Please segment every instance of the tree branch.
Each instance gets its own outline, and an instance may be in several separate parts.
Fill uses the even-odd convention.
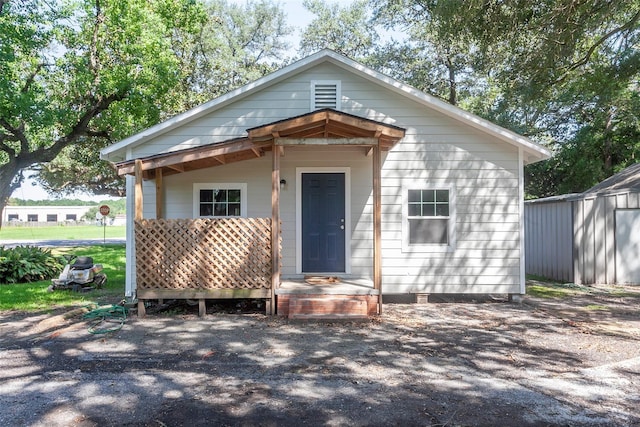
[[[3,142],[0,142],[0,151],[2,151],[6,152],[9,156],[11,158],[15,158],[16,154],[16,150],[11,147],[7,145]],[[4,135],[0,135],[0,137],[2,136]]]
[[[102,130],[103,131],[95,131],[87,130],[86,133],[87,136],[91,137],[104,138],[109,140],[111,135],[106,131]]]
[[[40,63],[36,68],[29,76],[26,81],[22,89],[21,88],[21,93],[26,93],[30,88],[36,77],[40,71],[45,65],[45,63]]]
[[[99,75],[98,73],[100,65],[99,63],[97,51],[98,47],[98,37],[99,29],[101,25],[104,21],[104,16],[101,7],[100,0],[95,0],[95,21],[93,30],[91,46],[90,51],[90,68],[94,74],[97,80],[99,80]]]
[[[105,110],[113,103],[126,98],[128,90],[124,90],[120,92],[115,93],[101,99],[84,113],[69,133],[56,140],[51,146],[35,150],[21,157],[21,162],[24,166],[29,166],[35,163],[42,163],[51,161],[67,146],[74,143],[82,136],[102,136],[102,132],[94,132],[89,130],[88,127],[91,120]]]
[[[29,148],[29,144],[24,131],[25,127],[23,122],[19,127],[13,127],[5,118],[0,118],[0,125],[3,127],[13,135],[13,138],[9,139],[16,142],[20,142],[20,146],[21,152],[28,152]],[[14,157],[15,155],[15,149],[14,151]]]
[[[600,37],[587,51],[583,57],[569,66],[564,74],[560,78],[556,80],[556,84],[562,82],[570,72],[588,63],[596,49],[612,37],[617,34],[633,28],[637,24],[640,19],[640,9],[628,22],[621,26],[615,28]]]

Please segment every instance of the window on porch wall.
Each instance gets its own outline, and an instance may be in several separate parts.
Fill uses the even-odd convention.
[[[211,183],[209,184],[194,184],[194,218],[203,217],[246,217],[247,203],[246,199],[247,187],[245,183]]]

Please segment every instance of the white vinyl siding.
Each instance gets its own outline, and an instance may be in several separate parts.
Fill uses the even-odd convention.
[[[346,72],[338,66],[326,63],[239,99],[133,149],[134,157],[207,144],[244,136],[248,128],[307,113],[311,104],[310,81],[340,80],[341,111],[406,128],[406,137],[388,153],[383,153],[382,182],[382,239],[383,291],[387,293],[423,292],[430,293],[520,293],[520,255],[521,257],[519,183],[522,166],[519,161],[517,148],[373,83],[365,78]],[[283,276],[295,274],[295,167],[351,167],[351,263],[353,276],[370,277],[372,266],[372,231],[371,158],[365,155],[366,150],[356,148],[315,147],[286,149],[281,161],[281,177],[287,180],[287,187],[281,194]],[[192,216],[193,197],[191,189],[194,182],[247,182],[248,217],[271,217],[271,151],[263,157],[202,170],[165,177],[166,218],[180,218]],[[452,250],[445,251],[435,245],[420,251],[407,251],[403,241],[403,188],[455,188],[455,244]],[[145,216],[152,217],[155,211],[154,181],[144,181]]]

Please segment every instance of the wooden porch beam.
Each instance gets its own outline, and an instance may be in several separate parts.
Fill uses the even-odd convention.
[[[143,192],[142,185],[143,179],[142,162],[140,159],[136,159],[134,164],[135,176],[134,198],[134,202],[135,220],[138,221],[143,219]]]
[[[180,172],[184,171],[183,164],[209,158],[214,158],[218,156],[223,156],[244,151],[250,151],[257,152],[258,157],[261,156],[260,150],[261,146],[254,144],[251,140],[245,139],[241,139],[233,142],[217,144],[184,150],[150,157],[142,160],[142,170],[145,171],[163,167],[171,168]],[[132,161],[128,161],[117,164],[118,172],[120,176],[133,173],[134,166]]]
[[[273,133],[278,132],[281,134],[289,134],[296,131],[296,129],[302,129],[319,125],[324,126],[329,123],[338,123],[342,125],[366,131],[375,131],[380,130],[382,134],[388,135],[390,137],[399,139],[403,137],[405,131],[403,129],[372,120],[349,115],[336,111],[327,111],[314,112],[301,116],[254,128],[248,130],[249,138],[257,140],[265,138],[273,138]]]
[[[272,149],[272,196],[271,200],[272,204],[271,242],[272,256],[272,272],[271,289],[270,314],[276,314],[276,296],[275,292],[280,282],[280,241],[279,243],[280,230],[280,149]]]
[[[279,138],[275,139],[275,145],[280,146],[303,145],[338,145],[361,146],[377,146],[379,141],[375,138],[365,137],[356,137],[352,138]]]
[[[170,169],[174,170],[178,172],[184,172],[184,165],[180,164],[174,164],[172,165],[167,165],[166,167]]]
[[[373,146],[373,159],[372,163],[373,175],[373,210],[374,222],[373,226],[374,232],[373,240],[374,244],[373,274],[374,284],[374,289],[378,290],[378,311],[381,316],[382,312],[382,276],[381,235],[381,155],[380,146]]]

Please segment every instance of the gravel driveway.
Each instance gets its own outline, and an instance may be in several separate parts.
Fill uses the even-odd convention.
[[[78,318],[65,319],[57,314],[0,312],[0,426],[98,426],[321,425],[522,426],[531,425],[612,426],[640,426],[640,290],[602,287],[583,290],[563,299],[526,298],[522,304],[499,302],[449,302],[424,304],[386,304],[384,317],[357,323],[303,323],[256,314],[210,314],[201,319],[192,314],[152,315],[140,320],[133,314],[119,332],[103,335],[89,335],[86,323]]]

